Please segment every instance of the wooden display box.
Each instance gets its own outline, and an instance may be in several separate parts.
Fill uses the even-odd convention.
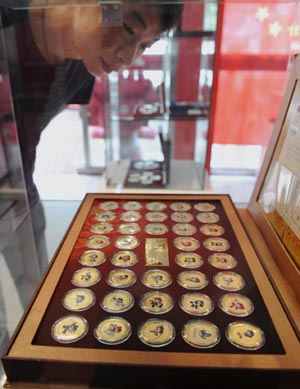
[[[300,62],[299,57],[295,61],[274,133],[259,179],[248,208],[237,210],[228,195],[212,195],[87,194],[2,357],[7,379],[5,388],[148,387],[241,387],[252,388],[255,383],[267,388],[298,388],[300,368],[300,303],[299,240],[299,192],[298,178],[300,170],[298,158],[299,154],[300,122],[296,120],[300,110]],[[67,292],[78,287],[71,282],[74,274],[85,266],[80,259],[87,250],[94,250],[88,242],[91,236],[99,236],[93,243],[102,247],[94,249],[104,253],[105,259],[95,267],[101,274],[101,280],[86,288],[94,292],[96,303],[84,311],[72,312],[63,303]],[[50,336],[55,322],[66,315],[78,315],[84,318],[88,326],[88,332],[72,343],[62,343]],[[102,320],[117,315],[131,324],[131,336],[116,344],[103,343],[96,338],[94,330]],[[108,312],[103,300],[107,293],[117,289],[129,292],[133,298],[133,305],[127,310]],[[154,305],[145,310],[141,301],[143,296],[151,291],[167,294],[173,303],[168,311],[155,311]],[[127,268],[135,273],[137,281],[126,287],[111,286],[107,280],[112,270]],[[164,287],[149,286],[143,280],[143,274],[152,269],[167,272],[172,282]],[[153,317],[159,322],[152,345],[146,344],[138,336],[141,326]],[[190,293],[200,293],[196,296],[202,310],[205,298],[209,299],[211,306],[199,315],[192,298],[185,307],[181,296]],[[125,261],[123,266],[111,259],[124,248],[138,258],[126,267],[124,254],[117,256],[117,261]],[[175,329],[174,338],[155,344],[161,334],[166,334],[165,320]],[[218,328],[220,338],[213,340],[214,331],[200,329],[198,321],[207,321]],[[204,281],[201,289],[181,281],[182,272],[199,272],[190,274],[189,281],[197,283],[203,275]],[[136,223],[134,232],[126,235],[119,227],[129,222]],[[234,333],[233,341],[228,335],[228,329],[235,321],[243,327]],[[190,321],[196,321],[196,326],[186,341],[184,331]],[[228,306],[222,303],[225,294],[236,297]],[[156,208],[167,216],[165,220],[152,214]],[[189,266],[199,256],[201,263],[194,268]],[[160,224],[151,231],[148,225],[155,222]],[[101,234],[95,232],[95,226],[99,222]],[[237,285],[231,289],[231,280],[237,280]],[[108,229],[104,231],[103,222],[113,227]],[[183,253],[184,260],[181,264],[178,255]],[[71,329],[66,325],[63,335]],[[124,213],[133,211],[134,216]],[[250,299],[242,300],[241,295]]]

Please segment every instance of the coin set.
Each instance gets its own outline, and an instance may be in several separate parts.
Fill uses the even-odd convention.
[[[270,319],[224,209],[220,201],[152,201],[138,200],[107,201],[96,200],[93,205],[83,226],[43,321],[43,329],[37,332],[36,342],[40,343],[81,345],[79,347],[121,347],[127,349],[164,349],[178,351],[205,350],[236,353],[240,350],[251,352],[269,351],[268,340],[277,336],[272,326],[264,326]]]

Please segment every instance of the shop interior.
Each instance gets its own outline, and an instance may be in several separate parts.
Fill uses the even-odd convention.
[[[29,209],[23,175],[22,162],[9,91],[9,81],[6,71],[5,49],[1,48],[0,101],[0,285],[0,352],[4,348],[18,323],[33,293],[86,193],[229,193],[237,207],[245,207],[249,201],[269,143],[282,100],[293,56],[300,52],[300,0],[237,1],[196,1],[186,1],[180,24],[176,31],[164,36],[149,49],[128,69],[96,79],[91,99],[87,105],[72,104],[54,118],[43,132],[37,151],[34,179],[40,195],[46,226],[42,239],[36,237],[41,208]],[[0,383],[4,383],[5,375],[0,364]]]

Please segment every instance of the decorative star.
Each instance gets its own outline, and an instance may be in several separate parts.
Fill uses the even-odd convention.
[[[262,22],[270,16],[269,11],[267,6],[263,6],[265,7],[259,7],[255,15],[256,18],[261,22]]]
[[[300,36],[300,25],[297,25],[293,24],[288,27],[289,34],[291,37]]]
[[[282,29],[282,28],[278,21],[275,22],[270,24],[269,25],[269,34],[275,37],[278,36]]]

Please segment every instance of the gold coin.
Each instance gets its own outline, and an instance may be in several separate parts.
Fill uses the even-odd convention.
[[[229,324],[226,331],[226,336],[230,343],[237,347],[241,349],[248,350],[256,350],[261,348],[265,343],[265,336],[263,330],[257,326],[251,323],[243,321],[238,321]]]
[[[107,277],[107,283],[111,286],[120,288],[124,288],[128,287],[132,285],[136,282],[137,277],[135,273],[132,271],[128,269],[117,269],[110,271]]]
[[[118,232],[119,232],[125,235],[135,234],[138,233],[141,229],[138,223],[132,222],[130,223],[125,223],[121,224],[118,228]]]
[[[205,235],[210,236],[220,236],[224,234],[224,229],[222,226],[215,224],[205,224],[200,227],[200,231]]]
[[[204,213],[200,213],[196,216],[197,220],[203,223],[216,223],[220,220],[219,215],[215,214],[217,213],[209,212],[202,212]]]
[[[175,247],[183,251],[192,251],[198,249],[200,246],[200,242],[197,240],[193,238],[189,237],[177,237],[179,238],[175,238],[173,242]]]
[[[145,232],[151,235],[163,235],[167,233],[168,232],[168,228],[165,224],[161,223],[150,223],[145,226]]]
[[[110,240],[107,236],[101,235],[95,235],[97,236],[92,236],[87,239],[85,243],[85,244],[87,247],[96,249],[97,248],[103,248],[109,245],[110,244]]]
[[[149,319],[140,326],[138,330],[138,338],[145,344],[152,347],[162,347],[167,345],[171,343],[174,339],[176,335],[174,326],[169,322],[165,320],[153,319]]]
[[[209,238],[204,240],[203,245],[205,248],[211,251],[215,251],[219,252],[228,250],[230,248],[230,244],[228,240],[222,238],[216,237],[214,238]]]
[[[175,262],[180,266],[186,268],[197,268],[203,265],[204,262],[201,256],[195,253],[178,253],[175,258]]]
[[[78,270],[74,272],[71,282],[76,286],[78,286],[85,287],[94,285],[99,282],[101,278],[101,274],[99,270],[95,268],[87,268],[87,267]]]
[[[173,225],[172,229],[175,234],[183,236],[188,236],[193,235],[197,231],[195,226],[192,225],[187,223],[179,223],[174,225]]]
[[[96,300],[95,295],[91,290],[83,288],[79,288],[68,291],[63,298],[63,306],[67,309],[73,311],[82,311],[87,309],[94,305],[94,304]]]
[[[125,203],[124,203],[122,207],[124,207],[122,208],[128,211],[135,211],[141,209],[142,207],[141,203],[140,203],[136,201],[129,201]]]
[[[79,261],[82,265],[87,266],[97,266],[105,262],[106,258],[105,254],[101,251],[93,250],[87,250],[79,257]]]
[[[95,219],[101,222],[106,222],[114,220],[116,217],[116,213],[115,213],[111,211],[100,211],[102,212],[97,212],[95,215]]]
[[[115,253],[111,259],[111,261],[114,265],[122,267],[127,267],[132,266],[138,262],[138,258],[136,254],[132,252],[128,251],[120,251],[116,253]]]
[[[201,348],[205,349],[214,347],[218,344],[221,338],[220,332],[217,326],[212,323],[208,321],[200,320],[192,320],[185,324],[182,330],[182,336],[186,343],[196,348]]]
[[[215,210],[216,208],[216,206],[215,205],[208,202],[200,202],[196,204],[195,203],[194,207],[197,211],[202,212],[211,212]]]
[[[150,212],[146,213],[145,217],[146,219],[147,220],[151,222],[161,222],[165,221],[168,217],[168,215],[166,213],[157,211],[155,212]]]
[[[170,208],[175,211],[182,212],[184,212],[190,210],[192,208],[190,204],[186,202],[183,202],[177,201],[170,204]]]
[[[210,297],[204,294],[200,293],[188,293],[181,296],[179,303],[180,306],[183,311],[189,314],[197,316],[202,316],[207,315],[213,311],[214,307],[213,301],[212,301]]]
[[[140,243],[137,237],[129,235],[122,235],[117,238],[114,243],[117,248],[122,249],[132,249],[137,247]]]
[[[109,223],[103,222],[101,223],[97,223],[92,225],[90,229],[91,232],[99,234],[103,234],[111,232],[113,229],[113,225]]]
[[[153,269],[148,271],[144,273],[141,280],[144,285],[148,287],[157,289],[164,288],[168,286],[172,283],[172,279],[171,275],[167,272],[162,270],[157,269]]]
[[[113,345],[122,343],[126,341],[130,337],[132,332],[130,323],[126,320],[124,318],[115,316],[111,316],[99,322],[94,331],[94,335],[98,341],[104,344]]]
[[[208,285],[208,280],[205,274],[201,272],[197,271],[186,271],[181,273],[177,276],[177,280],[178,284],[187,289],[196,290],[202,289]]]
[[[165,204],[161,202],[153,201],[155,202],[150,202],[146,204],[146,208],[151,211],[160,211],[166,208],[167,207],[166,204]]]
[[[100,303],[100,305],[105,311],[113,313],[119,313],[127,311],[134,305],[134,299],[132,295],[132,294],[127,291],[123,290],[113,290],[113,291],[106,294],[103,298]]]
[[[120,217],[121,220],[127,222],[135,222],[141,219],[142,216],[140,212],[136,211],[125,211],[127,212],[123,212]]]
[[[117,209],[119,207],[117,202],[113,201],[104,201],[106,202],[101,202],[99,205],[99,209],[105,210],[106,211],[110,210],[111,211]]]
[[[171,219],[177,223],[190,223],[194,218],[194,217],[191,213],[187,212],[173,212],[171,215]]]
[[[53,325],[51,329],[51,334],[53,339],[61,343],[70,343],[75,342],[81,339],[85,336],[88,331],[88,322],[83,317],[75,315],[70,315],[61,318],[56,321]]]
[[[231,291],[236,291],[240,290],[245,286],[245,282],[242,276],[234,272],[226,271],[222,272],[218,272],[218,273],[214,275],[213,280],[214,284],[221,289]]]
[[[237,261],[232,255],[224,253],[214,253],[208,257],[208,262],[214,267],[221,269],[231,269],[237,266]]]
[[[243,295],[236,293],[229,293],[220,297],[219,301],[218,302],[219,307],[226,313],[233,316],[244,317],[249,316],[254,310],[254,306],[251,300],[247,297]]]
[[[149,292],[145,294],[141,297],[140,303],[140,307],[146,312],[154,314],[161,314],[169,312],[173,307],[174,303],[172,298],[169,294],[156,291],[152,291],[154,292]]]

